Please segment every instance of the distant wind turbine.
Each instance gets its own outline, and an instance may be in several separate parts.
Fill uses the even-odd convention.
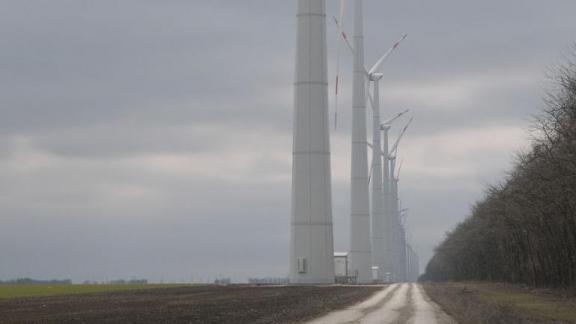
[[[392,267],[394,276],[396,281],[403,281],[406,277],[405,261],[406,245],[404,230],[401,223],[399,210],[400,208],[399,203],[398,186],[400,170],[396,171],[396,164],[399,145],[401,141],[412,122],[414,118],[411,118],[407,123],[400,133],[396,141],[388,154],[390,163],[390,177],[388,180],[388,184],[390,191],[387,214],[391,231],[390,236],[391,240],[390,245],[393,249],[392,258]]]

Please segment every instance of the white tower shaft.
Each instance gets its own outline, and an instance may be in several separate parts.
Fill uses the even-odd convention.
[[[374,107],[373,108],[373,145],[371,182],[372,186],[372,226],[371,241],[372,265],[378,267],[378,272],[377,277],[378,281],[384,281],[384,249],[386,244],[384,240],[384,209],[383,200],[384,196],[382,170],[382,150],[381,141],[380,118],[380,100],[379,87],[380,75],[372,75],[371,78],[374,85],[373,98]]]
[[[334,282],[333,235],[331,200],[331,183],[328,102],[326,35],[326,0],[298,0],[295,96],[293,154],[291,234],[290,257],[290,282],[297,284],[328,284]]]
[[[401,232],[400,239],[400,271],[401,279],[402,281],[406,281],[408,280],[406,251],[407,249],[406,231],[405,226],[406,225],[401,222],[400,223],[400,234]],[[401,213],[400,212],[399,215],[401,219],[402,217]]]
[[[358,283],[367,283],[371,281],[370,225],[368,164],[367,151],[366,116],[366,75],[364,61],[363,11],[362,0],[354,0],[355,17],[354,22],[354,61],[353,94],[352,139],[351,178],[351,191],[350,252],[350,274],[356,276]]]
[[[389,126],[384,126],[382,130],[383,136],[383,183],[384,219],[383,223],[384,231],[383,229],[384,237],[384,264],[382,272],[386,275],[386,273],[392,275],[393,271],[392,265],[393,253],[393,238],[392,205],[391,188],[390,169],[389,146]]]
[[[396,245],[397,251],[396,260],[396,272],[398,281],[406,281],[406,261],[405,257],[406,251],[406,237],[404,225],[401,219],[402,219],[398,185],[400,179],[393,175],[393,196],[395,202],[394,206],[396,211],[394,220],[396,224]]]
[[[390,216],[392,253],[391,257],[392,263],[392,276],[394,281],[403,281],[402,268],[401,264],[402,260],[401,254],[403,249],[402,246],[402,241],[401,237],[402,233],[399,214],[398,187],[398,181],[394,175],[396,167],[396,158],[395,156],[390,159],[391,169],[390,181],[391,187]]]

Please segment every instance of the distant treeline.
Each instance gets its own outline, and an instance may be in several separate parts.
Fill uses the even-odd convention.
[[[501,184],[489,187],[485,198],[474,206],[470,217],[456,227],[439,246],[427,267],[423,280],[443,281],[452,280],[458,281],[469,280],[495,281],[526,284],[532,286],[576,288],[576,64],[569,64],[559,68],[556,79],[558,86],[547,98],[545,111],[536,119],[532,146],[529,152],[519,154],[515,167]]]
[[[274,277],[269,277],[267,278],[249,278],[248,280],[249,284],[279,285],[284,285],[289,284],[289,278],[279,277],[278,278]]]
[[[109,282],[109,284],[118,285],[126,284],[131,285],[143,285],[148,284],[148,280],[146,279],[133,279],[127,280],[121,279],[119,280],[113,280]]]
[[[0,281],[0,285],[32,285],[36,284],[41,285],[69,285],[73,283],[70,279],[58,280],[40,280],[28,278],[19,278],[5,281]],[[121,285],[125,284],[130,285],[143,285],[148,284],[148,279],[131,279],[127,280],[123,279],[118,279],[120,280],[115,280],[104,282],[88,281],[84,281],[83,284],[102,284]]]
[[[19,279],[15,279],[6,281],[0,281],[0,285],[3,284],[11,285],[20,284],[24,285],[24,284],[28,285],[33,284],[41,284],[62,285],[68,285],[73,283],[70,279],[58,280],[39,280],[28,278],[17,278]]]

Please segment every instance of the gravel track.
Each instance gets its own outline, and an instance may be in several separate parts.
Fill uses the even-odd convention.
[[[422,324],[451,324],[455,322],[427,297],[422,287],[418,284],[403,283],[405,284],[393,284],[383,289],[368,300],[345,309],[333,312],[321,317],[308,322],[308,324],[348,324],[352,323],[367,324],[394,324],[399,323]]]

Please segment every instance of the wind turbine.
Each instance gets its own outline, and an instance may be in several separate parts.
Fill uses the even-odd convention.
[[[370,145],[373,150],[373,158],[371,175],[377,180],[371,180],[372,186],[372,210],[373,214],[372,225],[372,239],[374,259],[373,257],[373,264],[378,267],[378,279],[383,282],[386,277],[386,273],[393,274],[391,258],[392,253],[391,242],[392,231],[389,219],[391,198],[390,200],[390,188],[389,181],[390,173],[388,153],[389,152],[388,139],[388,132],[395,121],[407,113],[410,110],[406,110],[387,120],[380,124],[379,121],[379,92],[377,86],[374,92],[376,97],[372,100],[374,111],[374,145]],[[380,139],[383,133],[384,142],[384,149],[381,148]],[[385,161],[382,167],[382,160]]]
[[[406,132],[413,121],[412,117],[401,131],[397,139],[388,154],[388,158],[390,163],[390,177],[388,180],[388,184],[390,191],[387,214],[388,227],[390,240],[388,245],[392,248],[391,255],[392,264],[391,267],[394,279],[395,281],[403,281],[405,278],[405,258],[403,257],[405,254],[405,243],[402,225],[400,221],[399,208],[398,185],[400,170],[400,168],[396,174],[396,164],[398,149],[400,143]]]
[[[396,165],[397,155],[399,144],[406,132],[409,127],[413,121],[413,116],[407,123],[400,133],[396,141],[388,154],[388,159],[390,163],[390,172],[391,178],[387,179],[391,190],[392,198],[392,203],[390,204],[393,208],[392,210],[394,214],[398,214],[398,202],[397,183],[399,180],[400,169],[399,168],[398,173],[395,177],[396,169]]]
[[[328,101],[326,36],[326,0],[298,1],[297,30],[296,70],[295,81],[292,188],[290,257],[290,282],[297,284],[327,284],[334,283],[333,233],[332,218],[329,123]]]
[[[371,166],[372,192],[371,190],[372,212],[371,240],[372,254],[372,262],[373,266],[378,268],[377,281],[383,281],[387,260],[385,250],[386,245],[385,228],[385,214],[383,197],[384,197],[382,158],[380,104],[380,81],[384,75],[380,71],[383,64],[390,55],[406,37],[406,34],[400,40],[393,45],[376,63],[368,72],[368,78],[373,84],[373,97],[368,93],[372,107],[373,117],[372,161]]]
[[[343,12],[343,4],[341,3],[340,19],[333,18],[347,46],[354,56],[354,64],[352,146],[351,239],[351,267],[352,273],[358,273],[358,282],[371,282],[370,264],[379,268],[378,281],[382,281],[384,274],[383,270],[386,259],[384,251],[385,246],[384,227],[384,216],[382,172],[382,151],[380,131],[380,105],[379,82],[383,75],[380,71],[383,64],[407,36],[406,34],[388,50],[374,65],[369,71],[364,65],[364,56],[362,0],[355,0],[354,45],[351,44],[342,26]],[[367,173],[367,183],[364,179],[364,167],[367,161],[366,132],[366,96],[370,99],[373,115],[373,152],[370,172]],[[370,213],[367,189],[371,181],[372,185],[372,209]],[[373,82],[374,86],[374,98],[370,94],[370,90],[366,91],[366,80]],[[366,220],[364,216],[371,216],[371,226],[370,219]],[[365,237],[369,238],[368,247]],[[367,231],[370,235],[366,235]]]
[[[393,191],[395,202],[395,215],[394,222],[397,229],[398,236],[396,241],[398,253],[397,257],[398,259],[397,265],[398,269],[398,273],[401,281],[406,281],[407,275],[407,269],[406,250],[407,246],[406,235],[406,229],[405,224],[403,218],[403,213],[401,209],[401,201],[399,195],[398,184],[400,179],[400,175],[403,163],[403,161],[401,161],[395,176],[393,176]]]
[[[384,165],[383,169],[384,173],[384,179],[388,179],[390,171],[389,168],[388,157],[387,152],[389,151],[388,136],[388,132],[392,125],[392,123],[405,114],[409,112],[409,108],[393,117],[380,124],[380,135],[383,135],[384,140],[383,145],[384,147],[380,149],[380,153],[384,160]],[[367,143],[368,147],[373,150],[375,146],[370,143]],[[375,103],[373,99],[369,97],[371,101],[373,107],[375,107]],[[369,175],[372,176],[373,171],[371,167]],[[372,139],[377,143],[378,139]],[[385,185],[386,185],[386,181],[383,181]],[[387,186],[384,186],[385,191]]]
[[[370,268],[370,262],[379,268],[378,280],[382,281],[384,273],[382,270],[387,259],[385,253],[384,221],[385,217],[383,201],[384,193],[382,173],[382,152],[380,126],[380,105],[379,82],[383,75],[380,71],[383,64],[408,35],[404,35],[368,70],[364,65],[364,51],[362,5],[362,0],[355,0],[354,40],[352,45],[343,27],[343,5],[341,1],[340,19],[334,17],[335,22],[346,45],[354,57],[353,106],[352,139],[351,211],[351,250],[350,255],[351,273],[357,275],[357,283],[370,282],[371,277]],[[366,96],[370,99],[373,115],[373,145],[366,145]],[[367,152],[367,146],[371,146],[373,150],[372,160],[370,172],[366,172]],[[372,181],[372,210],[371,215],[367,190]],[[374,83],[374,97],[370,96],[370,91],[366,89],[366,80]],[[336,98],[337,103],[339,77],[337,75]],[[372,226],[366,216],[372,217]],[[403,115],[401,114],[388,123]],[[365,239],[369,238],[368,245]]]

